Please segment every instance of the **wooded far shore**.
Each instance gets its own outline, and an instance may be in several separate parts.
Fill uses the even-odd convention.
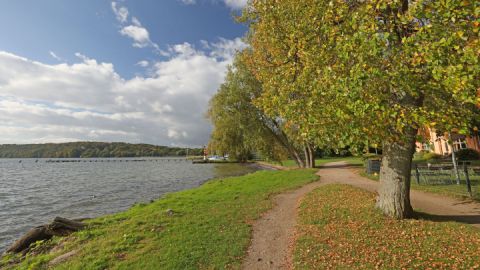
[[[199,148],[195,148],[191,149],[176,147],[161,146],[146,144],[134,144],[115,142],[111,143],[103,142],[72,142],[70,143],[61,143],[57,144],[53,143],[41,144],[8,144],[0,145],[0,158],[102,158],[125,157],[153,157],[176,156],[197,155],[202,155],[203,150]]]

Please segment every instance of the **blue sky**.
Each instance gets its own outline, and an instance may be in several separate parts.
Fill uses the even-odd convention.
[[[245,26],[235,22],[232,15],[237,13],[246,5],[246,0],[135,0],[115,1],[93,0],[54,0],[34,1],[18,0],[12,1],[0,0],[0,135],[0,143],[32,143],[78,141],[120,141],[149,143],[167,145],[199,146],[207,143],[211,127],[204,115],[210,99],[224,79],[225,72],[235,53],[247,46],[240,40],[247,30]]]
[[[112,9],[112,2],[101,0],[84,0],[80,1],[66,0],[46,0],[42,1],[28,0],[17,0],[13,1],[3,0],[0,4],[0,49],[40,62],[54,64],[60,62],[51,56],[50,52],[70,63],[76,61],[75,53],[79,52],[99,61],[113,63],[118,73],[125,77],[130,77],[142,70],[135,64],[142,60],[158,60],[163,58],[148,48],[140,49],[132,48],[132,41],[118,33],[121,27]],[[219,38],[233,39],[242,36],[247,29],[244,25],[236,23],[231,17],[236,11],[220,1],[202,1],[195,4],[185,4],[180,0],[132,0],[117,3],[118,7],[127,7],[130,16],[136,17],[149,32],[151,40],[165,50],[168,45],[178,44],[186,42],[199,46],[201,40],[215,41]]]

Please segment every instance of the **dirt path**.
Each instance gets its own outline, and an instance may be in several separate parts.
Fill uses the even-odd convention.
[[[296,190],[280,194],[275,197],[275,207],[269,211],[261,218],[254,223],[253,228],[253,233],[251,246],[249,247],[248,254],[243,264],[243,269],[249,270],[262,269],[289,269],[291,264],[290,257],[288,253],[297,219],[297,209],[301,198],[324,183],[318,181],[306,185]]]
[[[379,183],[359,176],[352,168],[343,162],[328,163],[320,169],[318,173],[321,177],[320,181],[315,182],[293,191],[281,194],[275,197],[275,207],[254,223],[252,241],[243,265],[243,269],[291,269],[292,262],[291,249],[293,242],[296,222],[298,214],[297,210],[301,199],[308,193],[323,185],[334,183],[340,183],[347,184],[373,192],[377,190]],[[429,213],[432,220],[441,221],[452,220],[471,224],[480,228],[480,204],[466,201],[457,200],[419,191],[411,191],[412,204],[415,209]]]
[[[471,224],[480,228],[480,204],[469,200],[461,200],[416,190],[411,190],[411,201],[413,208],[417,211],[428,213],[430,216],[427,218],[437,221],[454,221]],[[379,182],[367,179],[359,175],[349,166],[346,163],[340,162],[338,163],[331,163],[320,169],[318,173],[321,177],[320,181],[323,183],[341,183],[350,185],[364,189],[376,193],[379,186]]]

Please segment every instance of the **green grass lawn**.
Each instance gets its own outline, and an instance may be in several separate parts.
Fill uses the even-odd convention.
[[[330,162],[345,161],[353,165],[363,165],[363,162],[361,157],[328,157],[330,158],[326,158],[316,159],[315,162],[317,167],[318,167]],[[296,167],[297,167],[297,165],[294,160],[287,160],[282,162],[282,166],[291,168]],[[281,164],[277,163],[275,164],[279,165]]]
[[[462,199],[468,198],[473,200],[480,201],[480,177],[476,176],[471,176],[472,196],[471,198],[470,195],[467,191],[466,181],[464,175],[461,174],[461,178],[460,185],[456,184],[453,177],[448,178],[448,181],[439,181],[439,179],[432,179],[430,184],[425,183],[425,179],[421,178],[420,184],[417,184],[414,172],[412,172],[411,189],[418,190],[426,192],[434,193],[451,197]],[[375,181],[379,181],[379,174],[370,175],[364,172],[361,172],[360,175]],[[433,176],[429,176],[429,178],[433,178]],[[435,182],[438,184],[431,184]]]
[[[423,184],[419,185],[413,179],[411,185],[412,189],[419,190],[427,192],[435,193],[452,197],[460,198],[462,199],[466,198],[470,198],[475,200],[480,201],[480,180],[471,180],[472,188],[472,198],[467,191],[467,187],[464,180],[462,180],[460,185],[454,184],[448,184],[426,185]]]
[[[298,229],[299,234],[296,244],[294,262],[295,269],[480,269],[480,231],[470,226],[452,222],[436,222],[425,220],[403,220],[399,221],[385,217],[378,210],[374,209],[375,199],[375,194],[367,192],[346,185],[330,185],[318,189],[306,196],[301,205]]]
[[[293,170],[289,171],[262,171],[243,176],[210,181],[198,188],[171,194],[150,204],[137,205],[124,212],[90,220],[88,229],[74,234],[65,240],[55,239],[42,245],[44,247],[62,242],[63,247],[55,251],[35,256],[29,256],[17,265],[8,265],[15,257],[5,257],[0,264],[0,268],[31,269],[44,269],[52,259],[73,250],[77,250],[77,254],[67,261],[55,267],[55,269],[153,269],[239,269],[241,263],[251,239],[251,223],[272,206],[272,195],[295,188],[316,180],[315,170]]]

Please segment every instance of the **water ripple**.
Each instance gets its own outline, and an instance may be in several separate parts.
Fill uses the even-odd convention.
[[[68,218],[92,217],[116,212],[127,209],[136,202],[147,202],[166,193],[194,187],[199,185],[208,179],[233,175],[239,175],[254,171],[254,168],[230,164],[226,165],[195,165],[185,161],[168,162],[164,159],[149,159],[145,162],[89,162],[67,163],[47,163],[45,159],[41,159],[37,162],[33,159],[24,160],[20,163],[15,159],[0,159],[0,253],[13,241],[31,228],[48,222],[56,216],[62,216]],[[91,161],[102,161],[102,159],[91,159]],[[118,159],[109,159],[114,161]]]

